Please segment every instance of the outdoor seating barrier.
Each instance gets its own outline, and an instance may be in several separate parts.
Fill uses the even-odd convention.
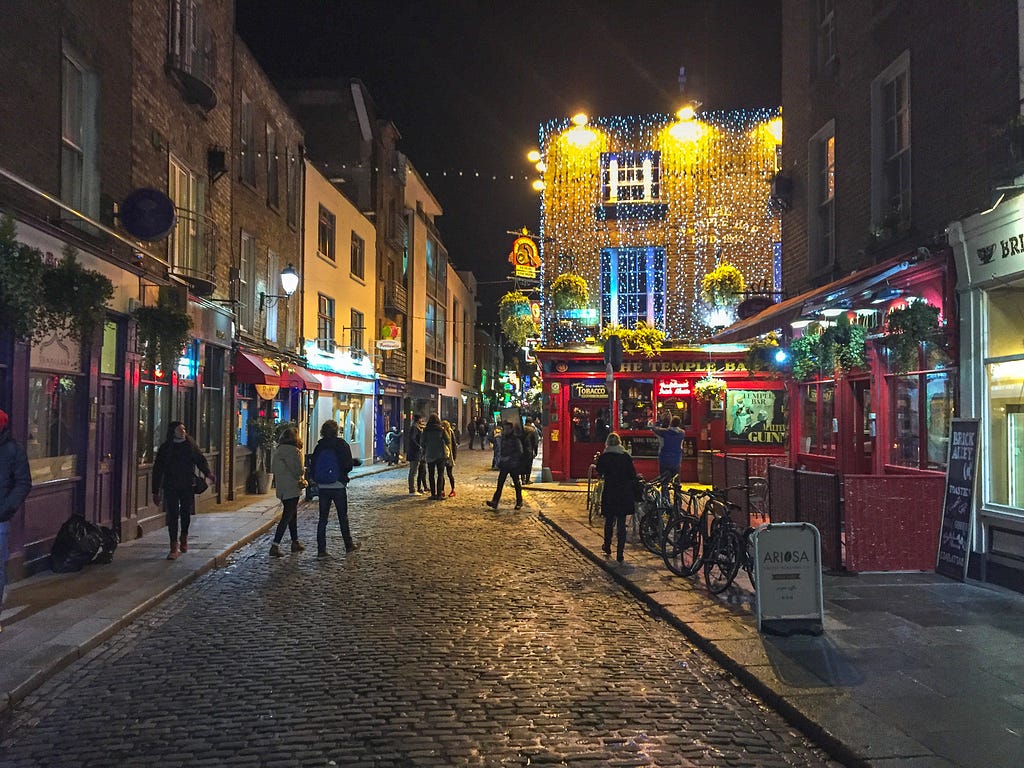
[[[831,473],[811,472],[779,466],[768,466],[768,475],[770,515],[772,522],[807,522],[813,524],[821,534],[821,554],[823,567],[830,570],[841,570],[843,566],[841,512],[841,492],[839,475]]]

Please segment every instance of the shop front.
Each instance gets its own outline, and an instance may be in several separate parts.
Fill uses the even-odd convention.
[[[961,311],[960,340],[965,353],[960,370],[961,416],[981,421],[968,572],[973,577],[1024,592],[1024,383],[1024,244],[1024,196],[1004,201],[995,210],[954,223],[948,230],[956,258]]]
[[[406,389],[406,416],[419,415],[425,419],[432,414],[440,414],[439,392],[437,387],[415,382],[408,382]]]
[[[544,428],[544,462],[554,480],[585,478],[596,454],[603,450],[609,431],[618,431],[639,472],[649,479],[657,475],[660,440],[652,429],[677,417],[685,434],[679,477],[685,482],[697,482],[699,452],[709,450],[749,454],[783,454],[786,443],[786,393],[781,382],[745,369],[745,346],[727,344],[664,350],[655,358],[627,355],[619,371],[607,377],[602,349],[594,347],[583,350],[537,350],[543,372]],[[696,395],[696,382],[708,375],[709,370],[727,384],[726,397],[707,402]]]
[[[374,458],[383,460],[386,454],[385,449],[385,434],[394,427],[398,427],[399,431],[403,430],[402,416],[402,404],[405,393],[405,381],[381,377],[376,380],[376,399],[377,403],[374,434]]]

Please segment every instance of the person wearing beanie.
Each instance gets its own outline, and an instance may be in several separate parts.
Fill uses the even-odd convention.
[[[6,564],[9,552],[8,541],[10,521],[27,496],[32,486],[30,470],[27,455],[23,447],[14,440],[10,430],[8,413],[0,409],[0,614],[1,614],[6,581]]]

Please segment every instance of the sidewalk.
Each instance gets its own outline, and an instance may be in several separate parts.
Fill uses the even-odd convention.
[[[620,565],[600,552],[604,527],[588,525],[583,499],[585,484],[533,483],[529,489],[553,491],[533,500],[543,520],[652,609],[654,615],[671,623],[756,694],[847,765],[943,767],[963,766],[1020,768],[1024,763],[1024,595],[976,583],[961,584],[931,573],[824,575],[825,631],[821,637],[758,635],[749,584],[742,571],[735,587],[716,597],[707,592],[701,579],[678,579],[638,543],[627,546],[626,562]]]
[[[168,547],[164,529],[119,545],[110,564],[89,565],[77,573],[57,574],[47,571],[8,585],[2,616],[3,631],[0,635],[0,715],[54,675],[181,588],[213,568],[222,567],[233,551],[270,531],[279,521],[280,503],[272,493],[230,511],[202,511],[192,520],[189,552],[172,562],[164,559]],[[378,464],[353,469],[352,478],[396,468]]]

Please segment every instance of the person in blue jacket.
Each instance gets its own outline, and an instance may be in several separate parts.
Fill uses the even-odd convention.
[[[331,504],[335,505],[346,553],[350,553],[359,548],[351,536],[348,517],[347,490],[349,475],[354,466],[361,466],[361,460],[353,458],[349,444],[339,434],[339,427],[336,421],[328,420],[322,424],[320,432],[321,439],[317,443],[310,461],[313,481],[318,485],[319,513],[317,532],[317,556],[321,558],[328,557],[326,542],[326,533]],[[332,460],[321,461],[321,454],[328,452],[333,453]]]
[[[27,496],[32,486],[29,464],[24,448],[13,439],[9,426],[9,417],[5,411],[0,410],[0,611],[1,613],[6,580],[6,563],[8,556],[8,540],[10,521]]]
[[[681,419],[677,416],[672,418],[669,427],[653,427],[652,431],[658,436],[661,442],[658,457],[662,496],[667,498],[669,483],[673,477],[679,473],[682,457],[682,444],[686,434],[681,427]]]

